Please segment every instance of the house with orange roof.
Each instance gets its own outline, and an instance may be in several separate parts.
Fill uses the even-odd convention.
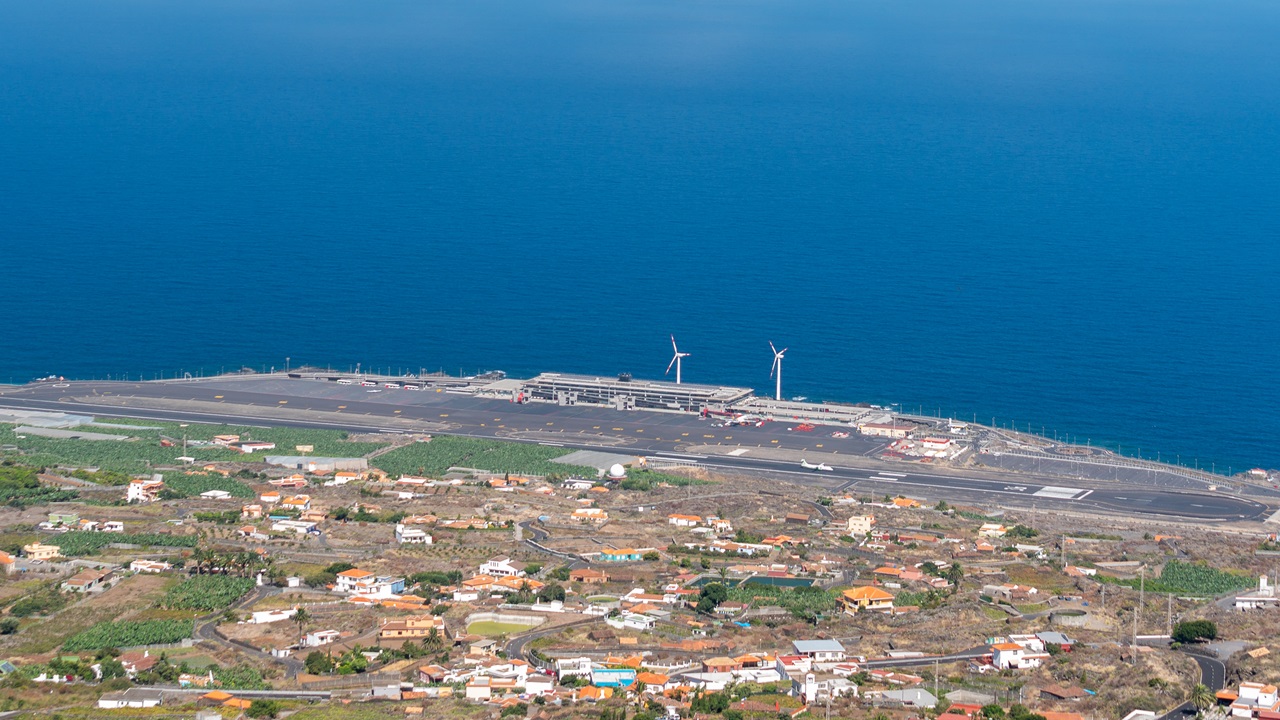
[[[247,504],[242,506],[241,517],[247,519],[260,519],[263,515],[263,509],[261,504]]]
[[[918,500],[902,497],[898,497],[893,500],[894,505],[901,508],[920,508],[921,504]]]
[[[668,675],[652,672],[639,672],[636,677],[635,683],[643,683],[646,692],[653,694],[661,694],[677,683],[673,683]]]
[[[603,584],[608,582],[609,576],[605,572],[589,568],[581,568],[570,571],[570,580],[574,582],[580,582],[586,584]]]
[[[220,706],[228,700],[234,698],[231,694],[222,690],[214,690],[198,697],[196,702],[197,706],[207,707],[214,706]]]
[[[305,494],[300,494],[285,498],[281,501],[281,505],[284,509],[302,511],[310,510],[310,497]]]
[[[703,670],[708,673],[719,672],[732,672],[740,670],[744,667],[737,659],[723,656],[718,657],[714,657],[703,660]]]
[[[433,632],[443,638],[446,633],[445,623],[441,617],[433,615],[415,615],[395,620],[385,619],[379,629],[378,635],[379,641],[388,640],[402,640],[424,638],[430,636]],[[386,606],[388,602],[381,603]]]
[[[886,591],[872,586],[849,588],[843,592],[840,599],[845,611],[850,614],[855,614],[862,611],[881,612],[892,612],[894,607],[894,596]]]
[[[517,592],[522,590],[526,590],[530,592],[537,592],[545,587],[545,583],[531,578],[524,577],[506,576],[497,579],[490,588],[492,592],[505,593]]]
[[[672,514],[668,516],[668,523],[678,527],[695,527],[701,523],[703,519],[699,516],[683,514]]]
[[[159,480],[138,480],[136,479],[131,481],[126,490],[126,502],[131,503],[142,503],[153,502],[157,500],[161,491],[165,488],[164,483]]]
[[[1046,653],[1034,651],[1016,643],[1006,642],[992,645],[993,656],[992,661],[993,666],[1000,670],[1009,669],[1026,669],[1037,668],[1050,656]]]
[[[574,509],[570,518],[576,522],[600,524],[609,521],[609,515],[605,510],[598,508],[590,507]]]
[[[1241,682],[1235,692],[1220,693],[1218,698],[1230,700],[1228,707],[1232,717],[1250,718],[1268,718],[1275,717],[1280,711],[1280,699],[1276,685],[1267,683],[1251,682]],[[1223,698],[1223,695],[1228,693],[1235,696]]]
[[[586,686],[575,689],[574,700],[596,702],[609,699],[613,697],[613,687],[604,687]]]

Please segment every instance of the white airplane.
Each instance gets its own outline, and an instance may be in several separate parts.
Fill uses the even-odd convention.
[[[804,469],[819,471],[833,471],[832,467],[823,463],[815,464],[811,464],[802,458],[801,465]]]

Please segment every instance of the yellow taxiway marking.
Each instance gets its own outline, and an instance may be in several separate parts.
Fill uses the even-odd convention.
[[[633,432],[638,433],[642,433],[645,431],[642,429],[637,429]]]
[[[715,436],[710,434],[704,434],[703,437],[705,438],[714,439]]]
[[[686,432],[681,434],[682,437],[686,437],[689,436],[689,433]]]
[[[778,440],[776,439],[772,440],[771,439],[771,443],[775,443],[774,444],[778,443]]]
[[[398,414],[402,412],[403,411],[398,409],[393,412],[396,414]]]
[[[505,425],[500,425],[497,427],[501,428],[505,428]]]
[[[289,402],[286,400],[281,400],[277,402],[279,403],[277,404],[286,404]]]
[[[481,423],[480,425],[481,427],[485,427],[486,425],[485,423]]]
[[[616,427],[612,428],[612,431],[623,431],[623,428],[619,427]]]
[[[223,399],[224,396],[222,395],[214,395],[215,399]]]
[[[501,418],[494,418],[493,421],[496,422],[500,422],[501,420]]]
[[[823,444],[817,444],[816,446],[817,448],[821,448],[824,447]]]
[[[446,414],[440,414],[440,417],[447,417],[450,415]]]
[[[339,405],[338,408],[339,409],[346,409],[347,406],[343,405]]]
[[[733,439],[732,436],[725,436],[724,438],[725,440],[729,440]]]
[[[554,425],[554,422],[547,422],[546,425],[549,426]]]
[[[593,429],[599,430],[601,426],[593,426]]]

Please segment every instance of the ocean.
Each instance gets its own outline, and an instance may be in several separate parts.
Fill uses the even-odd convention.
[[[771,388],[769,340],[785,348],[784,395],[877,404],[1030,429],[1211,468],[1278,467],[1280,316],[1280,5],[1266,1],[1076,0],[881,3],[868,0],[602,3],[573,0],[354,3],[325,0],[76,3],[2,1],[0,33],[0,382],[44,375],[138,377],[305,364],[414,370],[664,374],[673,333],[686,353],[684,381]]]

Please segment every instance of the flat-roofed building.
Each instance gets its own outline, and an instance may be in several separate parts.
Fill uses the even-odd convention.
[[[530,399],[554,402],[560,405],[593,404],[612,407],[623,410],[642,408],[697,410],[721,410],[752,395],[751,389],[630,379],[629,376],[605,377],[552,373],[544,373],[523,383],[521,392]]]

